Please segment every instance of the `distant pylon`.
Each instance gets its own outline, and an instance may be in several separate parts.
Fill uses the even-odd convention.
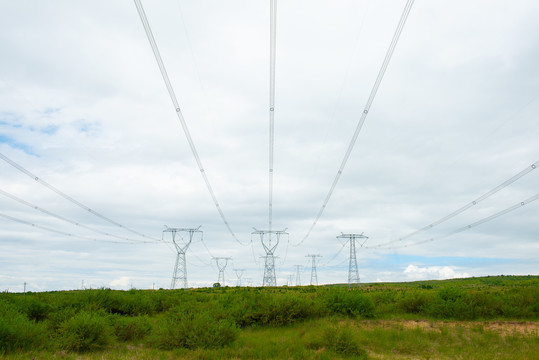
[[[357,263],[356,252],[356,239],[361,239],[364,241],[360,245],[361,248],[369,237],[363,235],[363,233],[359,234],[342,234],[336,237],[338,238],[344,238],[349,240],[350,246],[349,274],[348,275],[348,287],[355,286],[359,286],[360,280]]]
[[[306,257],[311,257],[312,259],[311,276],[311,280],[310,285],[318,285],[317,273],[316,266],[316,257],[321,257],[321,255],[316,255],[308,254],[310,255],[306,255]]]
[[[213,258],[216,262],[216,264],[219,270],[218,281],[219,284],[224,287],[225,285],[224,271],[226,267],[228,262],[231,258],[229,257],[215,257]]]
[[[296,286],[300,286],[301,284],[300,273],[301,265],[294,265],[296,268]]]
[[[241,287],[242,285],[242,277],[245,270],[246,269],[233,269],[236,275],[237,279],[237,286]]]
[[[267,255],[262,257],[265,259],[264,275],[263,280],[263,286],[276,286],[275,259],[274,252],[279,242],[282,235],[288,235],[285,228],[283,231],[265,230],[258,230],[255,228],[252,229],[256,230],[251,235],[259,235],[262,244]]]
[[[170,228],[165,225],[166,229],[163,232],[163,238],[165,232],[170,232],[172,235],[172,240],[175,246],[177,253],[176,261],[171,283],[171,290],[179,287],[184,289],[188,287],[187,278],[186,261],[185,254],[190,244],[195,233],[201,233],[200,226],[196,228]],[[189,236],[188,240],[184,241],[180,234],[180,240],[175,239],[177,234],[183,232],[187,232]]]

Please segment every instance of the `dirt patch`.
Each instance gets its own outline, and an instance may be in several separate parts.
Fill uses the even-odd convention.
[[[441,327],[464,327],[470,329],[474,329],[488,331],[492,331],[504,336],[516,334],[527,335],[532,335],[539,336],[539,322],[525,321],[441,321],[419,320],[362,320],[357,325],[361,327],[368,328],[382,327],[383,328],[397,328],[401,327],[407,329],[414,329],[418,328],[422,330],[441,332]]]

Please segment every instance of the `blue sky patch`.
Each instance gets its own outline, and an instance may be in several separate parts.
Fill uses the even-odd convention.
[[[54,125],[49,125],[40,129],[41,133],[43,133],[49,135],[53,135],[58,131],[59,127],[60,126]]]
[[[34,153],[29,145],[22,143],[20,143],[9,137],[5,135],[1,134],[0,135],[0,143],[3,143],[8,145],[12,147],[13,148],[22,150],[26,153],[32,155],[38,155]]]
[[[8,112],[0,112],[0,125],[7,126],[15,128],[20,128],[23,126],[19,123],[22,119],[22,117],[14,113]]]

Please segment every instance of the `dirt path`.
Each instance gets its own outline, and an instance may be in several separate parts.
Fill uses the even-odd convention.
[[[423,320],[361,320],[360,325],[368,328],[377,327],[402,327],[410,329],[417,328],[424,330],[439,331],[443,327],[464,327],[472,329],[481,329],[487,331],[492,331],[504,335],[520,334],[525,335],[534,335],[539,336],[539,322],[529,321],[445,321]]]

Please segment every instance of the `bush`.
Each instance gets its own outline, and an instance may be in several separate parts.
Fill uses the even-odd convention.
[[[50,305],[48,304],[32,298],[27,298],[22,304],[21,311],[25,313],[30,320],[41,321],[45,319],[48,315],[52,309]]]
[[[368,359],[368,355],[366,351],[360,347],[359,343],[354,337],[353,331],[349,326],[341,327],[333,327],[333,326],[325,329],[322,333],[322,338],[316,340],[307,345],[307,347],[320,349],[325,348],[338,354],[344,356],[350,356],[356,359],[364,360]]]
[[[20,350],[41,348],[45,344],[44,326],[28,319],[25,315],[18,312],[12,304],[0,300],[0,354],[13,351]]]
[[[292,293],[292,294],[285,293],[287,294],[269,294],[264,297],[257,307],[261,324],[273,326],[284,326],[298,321],[302,321],[315,316],[320,312],[319,307],[315,302],[305,298],[306,297]]]
[[[450,287],[444,288],[439,291],[436,299],[430,308],[431,315],[440,318],[447,319],[470,320],[476,318],[476,309],[469,294],[463,290],[457,288]]]
[[[64,349],[71,351],[84,352],[102,349],[112,342],[112,330],[106,318],[97,314],[89,312],[81,312],[64,322],[59,328],[60,342],[60,346]]]
[[[200,348],[218,348],[232,343],[238,337],[238,330],[234,322],[226,319],[222,319],[218,320],[204,312],[177,312],[172,310],[162,316],[161,320],[156,327],[157,331],[152,335],[151,344],[161,349],[168,350],[179,348],[195,349]]]
[[[147,317],[130,317],[116,316],[112,318],[112,321],[115,334],[120,341],[126,341],[139,340],[144,338],[151,330],[151,325]]]
[[[340,289],[338,290],[331,290],[326,298],[326,305],[330,312],[343,315],[370,318],[374,317],[374,311],[375,307],[372,299],[358,290],[348,290]]]
[[[428,305],[432,301],[428,294],[424,291],[412,291],[410,292],[404,292],[402,298],[398,302],[398,306],[400,310],[406,313],[412,313],[416,314],[422,312]]]

